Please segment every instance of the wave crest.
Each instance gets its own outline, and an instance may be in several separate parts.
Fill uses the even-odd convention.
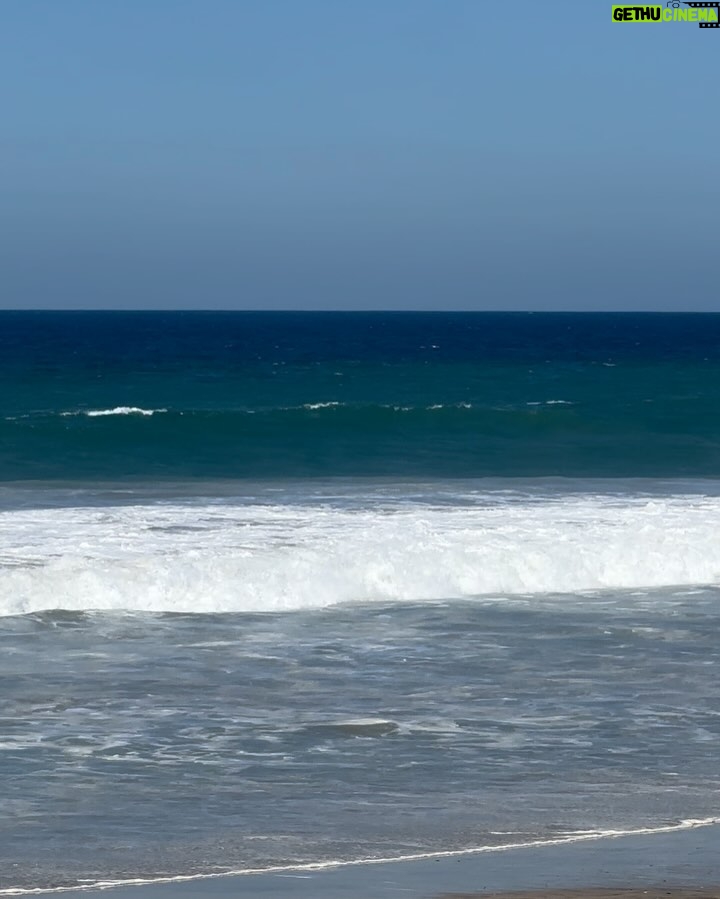
[[[586,496],[559,500],[497,499],[472,508],[427,506],[349,509],[319,505],[165,504],[83,509],[18,510],[0,515],[4,549],[0,562],[0,614],[19,614],[49,609],[202,612],[270,611],[321,607],[350,602],[438,600],[492,595],[569,594],[586,591],[720,583],[720,559],[716,524],[720,510],[720,498],[691,496],[650,499]]]
[[[140,407],[122,406],[118,406],[110,409],[88,410],[79,410],[60,413],[63,417],[82,415],[89,417],[101,417],[119,415],[130,415],[151,416],[156,413],[163,413],[169,411],[165,408],[155,409],[145,409]]]

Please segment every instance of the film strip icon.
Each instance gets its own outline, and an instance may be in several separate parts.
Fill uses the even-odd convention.
[[[718,10],[718,21],[712,22],[701,21],[698,23],[700,28],[720,28],[720,0],[683,0],[684,5],[698,9],[714,8]],[[675,3],[666,5],[675,7]]]

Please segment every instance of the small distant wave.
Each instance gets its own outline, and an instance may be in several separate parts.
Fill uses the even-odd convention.
[[[168,411],[166,408],[146,409],[140,407],[128,406],[118,406],[110,409],[65,411],[59,414],[64,417],[83,415],[89,417],[100,417],[120,415],[128,415],[151,416],[157,413],[164,413]]]
[[[300,416],[307,412],[326,413],[330,416],[340,415],[357,421],[359,427],[373,416],[386,416],[392,412],[413,413],[422,417],[427,412],[451,414],[459,412],[472,411],[476,417],[521,414],[522,408],[511,406],[488,406],[467,401],[454,401],[419,404],[347,402],[336,400],[322,400],[287,406],[246,407],[217,409],[189,408],[172,410],[176,416],[183,416],[187,421],[203,419],[203,427],[207,427],[209,421],[215,424],[222,419],[223,424],[250,415],[258,415],[269,418],[291,415]],[[137,406],[116,406],[111,408],[89,409],[82,408],[62,411],[37,411],[3,416],[5,421],[61,417],[101,418],[118,416],[145,417],[171,412],[168,408],[145,408]],[[523,405],[531,407],[562,405],[573,406],[574,402],[562,399],[551,399],[539,401],[528,401]]]
[[[456,401],[440,402],[429,404],[372,403],[331,401],[318,401],[295,406],[288,406],[258,410],[242,410],[246,412],[255,411],[262,411],[266,413],[272,413],[277,411],[294,412],[305,410],[315,411],[329,409],[344,410],[357,413],[387,412],[387,411],[420,413],[441,411],[450,412],[458,410],[474,410],[479,413],[511,413],[519,411],[523,403],[518,407],[512,405],[504,406],[491,406],[465,401]],[[571,406],[576,405],[574,401],[562,399],[547,399],[549,400],[527,401],[524,406],[553,406],[558,405]]]
[[[5,420],[0,414],[0,440],[9,446],[0,459],[0,480],[141,477],[302,477],[306,476],[537,477],[716,477],[720,423],[712,416],[712,402],[687,403],[678,398],[665,415],[665,403],[609,403],[578,397],[559,386],[546,388],[519,400],[508,398],[489,403],[458,391],[453,395],[398,396],[393,402],[374,403],[359,398],[345,399],[318,391],[305,394],[294,404],[280,405],[219,396],[217,406],[199,407],[190,395],[165,404],[165,396],[150,399],[120,394],[127,406],[99,399],[25,412],[9,409]]]
[[[284,411],[294,411],[302,409],[314,411],[323,409],[338,408],[361,411],[377,409],[408,412],[427,411],[434,411],[448,409],[472,409],[473,405],[468,402],[437,403],[429,405],[404,405],[383,403],[379,404],[349,403],[338,401],[325,401],[319,402],[306,403],[300,406],[279,407]]]
[[[428,411],[432,411],[449,408],[458,409],[472,409],[472,404],[468,402],[456,402],[458,403],[444,404],[434,404],[429,406],[423,407]]]
[[[529,401],[525,404],[529,406],[552,405],[576,405],[571,401],[560,399],[549,399],[551,400],[539,401]]]

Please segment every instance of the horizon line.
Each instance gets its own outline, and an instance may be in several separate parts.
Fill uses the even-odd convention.
[[[156,314],[162,313],[219,314],[356,314],[390,314],[395,315],[414,314],[447,315],[473,314],[542,315],[549,314],[560,315],[720,315],[720,310],[700,310],[596,309],[571,310],[567,309],[394,309],[375,308],[371,309],[265,308],[236,309],[232,308],[124,308],[117,307],[101,308],[68,307],[64,308],[32,307],[30,308],[0,308],[0,313],[106,313],[110,314],[125,313]]]

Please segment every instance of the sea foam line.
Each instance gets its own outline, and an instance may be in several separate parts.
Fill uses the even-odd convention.
[[[164,413],[168,411],[166,408],[150,409],[145,409],[140,407],[126,406],[119,406],[111,409],[89,410],[80,410],[60,413],[61,416],[66,417],[82,415],[89,417],[101,417],[119,415],[130,415],[151,416],[156,413]]]
[[[35,895],[110,889],[118,887],[190,882],[230,877],[310,871],[314,872],[347,867],[417,861],[468,856],[484,853],[536,848],[542,848],[605,839],[614,839],[631,836],[662,834],[707,827],[720,824],[720,816],[700,819],[684,819],[676,824],[620,830],[610,829],[578,833],[568,836],[545,840],[540,839],[531,841],[453,850],[443,850],[386,857],[374,857],[351,860],[328,860],[297,864],[276,865],[263,868],[249,868],[209,873],[101,881],[75,886],[47,888],[9,888],[0,890],[0,896]]]

